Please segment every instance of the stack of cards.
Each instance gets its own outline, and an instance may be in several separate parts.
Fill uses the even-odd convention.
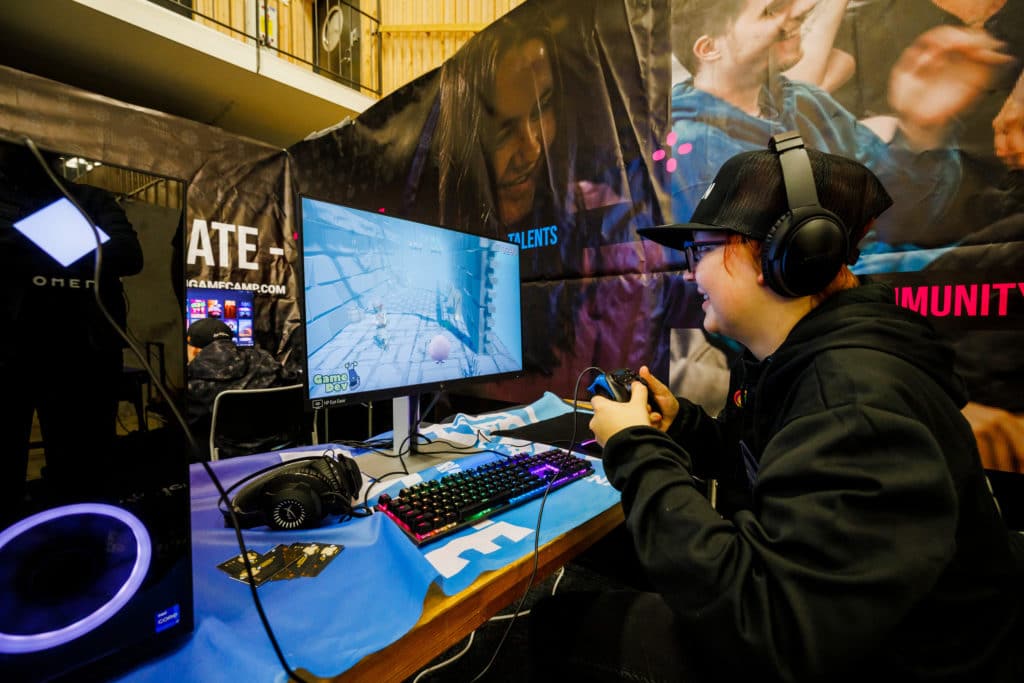
[[[246,551],[252,568],[254,585],[259,586],[270,581],[288,580],[300,577],[313,577],[319,575],[327,565],[343,550],[344,546],[337,544],[307,543],[294,543],[289,545],[279,544],[263,555],[251,549]],[[216,566],[234,579],[248,583],[248,575],[242,555],[237,555]]]

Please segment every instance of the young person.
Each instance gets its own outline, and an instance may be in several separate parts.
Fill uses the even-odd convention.
[[[187,411],[190,428],[202,444],[208,442],[209,433],[214,403],[218,394],[226,390],[266,388],[284,386],[296,383],[300,380],[267,351],[257,347],[239,347],[234,343],[232,329],[218,318],[206,318],[192,322],[187,331],[187,343],[199,351],[187,366],[188,378]],[[274,436],[270,440],[241,444],[225,444],[222,449],[227,457],[238,454],[257,452],[278,446],[282,440]]]
[[[772,149],[742,153],[726,161],[687,224],[646,229],[644,236],[687,253],[689,274],[704,299],[705,329],[740,342],[746,350],[733,368],[728,404],[715,420],[686,398],[678,399],[644,367],[627,403],[594,398],[591,428],[601,445],[607,478],[622,494],[627,530],[653,592],[627,591],[557,596],[538,603],[530,617],[536,679],[600,681],[1024,681],[1020,643],[1023,582],[1019,535],[1008,533],[987,486],[972,431],[959,411],[966,398],[950,352],[923,317],[896,306],[889,286],[859,283],[847,266],[857,259],[856,243],[892,201],[877,178],[858,162],[804,148],[796,133],[773,137]],[[710,478],[717,482],[716,508],[702,490]],[[647,410],[647,391],[652,391],[660,411]]]
[[[879,222],[869,239],[878,241],[877,251],[945,246],[963,236],[961,223],[946,216],[960,185],[963,166],[953,138],[957,120],[977,102],[1011,58],[1000,51],[1001,43],[983,32],[948,26],[921,36],[905,50],[887,77],[889,107],[895,122],[895,133],[884,140],[823,90],[812,84],[791,79],[782,74],[800,63],[804,53],[802,30],[808,3],[791,0],[673,0],[671,48],[692,78],[673,87],[671,107],[673,133],[693,147],[670,180],[673,216],[680,221],[687,220],[720,164],[735,154],[760,148],[771,134],[797,129],[812,147],[859,160],[875,172],[898,197],[892,212]]]
[[[552,35],[542,20],[531,22],[505,16],[470,41],[441,67],[434,149],[439,172],[439,219],[442,224],[477,231],[482,227],[504,239],[510,231],[540,227],[562,222],[568,199],[567,186],[569,157],[561,72]]]

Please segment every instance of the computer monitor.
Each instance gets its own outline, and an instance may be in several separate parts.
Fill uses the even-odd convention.
[[[522,321],[519,246],[512,243],[344,206],[308,197],[301,197],[301,242],[306,348],[306,397],[313,410],[382,398],[395,398],[394,443],[397,452],[410,426],[418,422],[416,397],[420,392],[447,389],[468,381],[512,376],[523,371]],[[416,450],[415,438],[408,445]]]
[[[186,291],[186,330],[195,321],[209,317],[221,319],[233,331],[233,340],[237,346],[254,346],[253,327],[253,312],[254,294],[250,291],[242,291],[189,287]],[[190,354],[196,351],[190,347]]]

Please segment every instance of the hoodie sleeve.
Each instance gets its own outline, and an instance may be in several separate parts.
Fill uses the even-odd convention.
[[[719,476],[720,456],[723,446],[718,420],[712,417],[701,407],[685,398],[677,397],[679,404],[679,411],[666,433],[669,438],[681,447],[692,461],[691,469],[698,478],[713,478]]]
[[[760,674],[789,680],[826,680],[859,662],[936,581],[953,552],[955,505],[953,485],[934,437],[921,422],[883,409],[846,405],[812,412],[789,423],[774,435],[763,452],[752,511],[740,511],[733,520],[723,519],[695,489],[690,455],[666,435],[646,426],[624,430],[609,440],[604,452],[605,469],[612,484],[621,491],[626,523],[648,575],[680,618],[697,649],[715,660],[724,680],[756,680]]]

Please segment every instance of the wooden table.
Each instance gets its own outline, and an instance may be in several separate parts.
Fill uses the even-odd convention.
[[[308,680],[332,680],[338,682],[403,681],[460,641],[502,609],[518,601],[526,590],[533,569],[534,557],[532,553],[502,569],[485,573],[466,589],[453,596],[445,596],[436,585],[432,585],[425,599],[423,614],[417,624],[401,638],[382,650],[367,656],[350,669],[333,679],[321,679],[304,670],[298,672]],[[539,551],[538,567],[534,586],[610,532],[624,520],[621,506],[617,504],[604,512],[541,547]]]

